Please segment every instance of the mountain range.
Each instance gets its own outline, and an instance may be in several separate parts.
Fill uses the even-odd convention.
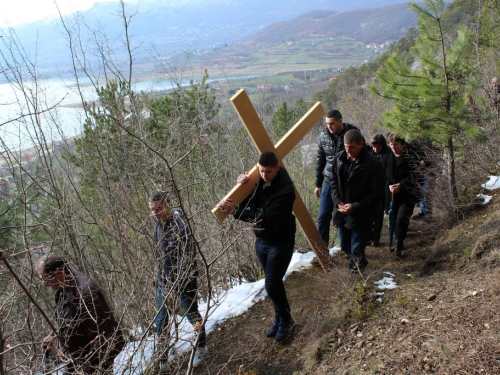
[[[349,2],[334,0],[195,0],[148,0],[136,5],[126,4],[126,9],[132,16],[128,31],[136,56],[145,55],[153,48],[163,56],[178,51],[185,51],[231,44],[246,40],[256,43],[275,43],[310,33],[334,35],[345,35],[366,42],[380,42],[390,39],[398,39],[408,28],[416,24],[416,18],[400,0],[353,0]],[[108,45],[115,50],[118,58],[123,57],[119,51],[124,51],[124,36],[123,19],[119,17],[120,10],[117,3],[96,3],[90,10],[66,18],[66,25],[74,36],[80,35],[83,50],[91,50],[97,40]],[[50,67],[67,65],[70,61],[67,36],[59,20],[44,20],[16,27],[15,31],[22,44],[32,53],[36,50],[38,63],[42,66]]]

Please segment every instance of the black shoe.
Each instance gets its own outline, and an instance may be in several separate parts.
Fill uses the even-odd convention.
[[[378,247],[380,245],[380,241],[378,240],[373,240],[372,239],[371,244],[373,247]]]
[[[275,341],[280,342],[284,340],[289,337],[290,333],[293,328],[295,324],[295,320],[291,319],[287,322],[283,322],[282,320],[279,324],[279,327],[277,332],[275,336]]]
[[[276,336],[277,333],[279,328],[280,322],[279,318],[276,318],[273,323],[272,325],[266,333],[266,335],[268,338],[272,338]]]
[[[364,258],[360,260],[358,266],[359,270],[363,270],[368,264],[368,262],[366,258]]]
[[[405,247],[401,244],[397,244],[394,248],[394,251],[393,251],[395,255],[399,257],[400,255],[401,257],[401,253],[404,248]]]

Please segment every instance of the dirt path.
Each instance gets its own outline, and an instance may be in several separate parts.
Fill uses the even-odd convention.
[[[272,321],[273,313],[269,300],[257,303],[246,313],[228,320],[209,336],[210,345],[206,363],[196,370],[195,374],[236,374],[275,375],[302,374],[495,374],[500,373],[500,320],[497,316],[500,308],[500,281],[497,268],[488,268],[478,275],[470,268],[423,277],[419,276],[420,265],[428,256],[439,232],[437,223],[412,220],[402,259],[389,252],[386,239],[379,248],[367,247],[369,264],[362,275],[349,275],[347,260],[339,255],[335,257],[336,267],[326,275],[320,268],[310,268],[287,277],[286,286],[297,326],[289,339],[280,344],[264,336]],[[386,272],[393,274],[397,289],[385,290],[380,297],[374,283],[386,276]]]

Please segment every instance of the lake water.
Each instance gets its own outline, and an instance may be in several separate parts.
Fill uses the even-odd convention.
[[[76,82],[65,81],[54,79],[39,81],[38,85],[26,84],[22,87],[5,83],[0,85],[0,138],[2,142],[0,146],[0,153],[7,149],[13,150],[30,148],[40,143],[42,136],[50,143],[75,136],[82,132],[85,114],[81,106],[83,97],[85,101],[94,101],[97,96],[94,87],[87,82],[81,83],[81,95],[77,88]],[[147,92],[172,89],[172,80],[163,79],[138,82],[133,85],[133,91],[138,92],[142,91]],[[182,86],[189,85],[190,77],[181,81]],[[40,113],[36,116],[30,115],[35,112]]]

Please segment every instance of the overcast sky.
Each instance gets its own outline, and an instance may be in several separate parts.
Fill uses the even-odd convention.
[[[20,24],[32,22],[46,17],[57,16],[58,12],[55,3],[57,4],[63,14],[69,14],[78,11],[86,10],[92,7],[94,3],[99,2],[118,1],[120,0],[0,0],[0,27],[16,26]]]

